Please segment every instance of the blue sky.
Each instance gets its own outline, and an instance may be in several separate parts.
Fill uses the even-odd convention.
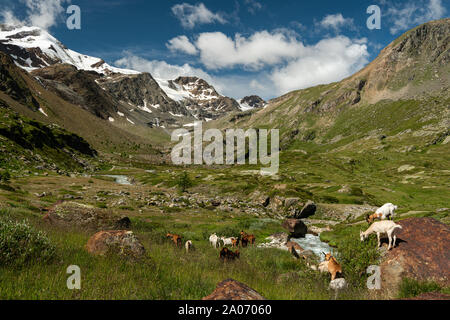
[[[266,99],[272,98],[293,90],[340,80],[354,73],[376,57],[379,51],[405,31],[424,22],[449,16],[450,1],[440,0],[411,0],[407,1],[361,0],[332,1],[328,0],[305,1],[293,0],[209,0],[199,1],[153,0],[46,0],[0,0],[0,19],[5,22],[18,21],[43,27],[68,47],[82,53],[103,58],[110,64],[150,72],[155,77],[168,79],[183,75],[194,75],[202,77],[216,86],[221,93],[236,98],[255,93]],[[81,30],[68,30],[65,23],[67,16],[65,10],[72,3],[81,8]],[[381,30],[368,30],[366,23],[370,15],[366,11],[370,5],[378,5],[381,10]]]

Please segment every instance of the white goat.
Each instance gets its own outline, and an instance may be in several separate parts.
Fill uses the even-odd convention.
[[[230,238],[221,237],[220,240],[223,242],[224,246],[233,246],[233,240],[237,240],[236,239],[232,237]]]
[[[388,203],[377,209],[376,214],[381,214],[381,220],[393,219],[395,214],[395,210],[399,209],[397,208],[399,207],[391,203]]]
[[[381,234],[387,234],[387,235],[389,239],[389,243],[388,250],[391,250],[392,244],[392,238],[393,240],[393,247],[395,247],[397,237],[395,236],[397,235],[392,236],[396,228],[402,229],[402,226],[399,225],[392,221],[385,220],[387,221],[381,221],[373,223],[369,228],[369,229],[364,232],[362,230],[360,233],[360,237],[362,242],[366,239],[372,234],[375,233],[377,234],[378,242],[378,247],[380,247],[381,246],[380,237]]]
[[[212,246],[217,249],[218,247],[219,241],[219,237],[215,233],[210,236],[209,241]]]
[[[192,250],[194,249],[193,244],[194,243],[190,240],[188,240],[185,245],[186,253],[188,253]]]

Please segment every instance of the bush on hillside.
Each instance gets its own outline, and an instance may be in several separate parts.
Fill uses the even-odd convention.
[[[31,263],[46,263],[53,259],[56,252],[55,248],[44,233],[33,228],[27,222],[18,222],[3,218],[4,219],[0,219],[0,266],[10,265],[21,266]]]

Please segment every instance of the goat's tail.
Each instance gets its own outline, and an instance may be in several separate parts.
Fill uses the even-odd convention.
[[[403,227],[401,225],[397,224],[396,224],[394,228],[395,229],[399,228],[397,229],[403,229]]]

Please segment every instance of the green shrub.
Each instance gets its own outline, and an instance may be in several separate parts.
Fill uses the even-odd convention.
[[[54,258],[56,250],[44,233],[33,229],[27,222],[18,222],[3,218],[4,219],[0,219],[0,265],[7,265],[22,266],[31,263],[47,263]]]
[[[177,180],[176,183],[178,187],[179,187],[181,192],[186,192],[189,188],[193,186],[193,182],[192,181],[187,173],[188,172],[183,172]]]
[[[399,298],[412,298],[420,295],[424,293],[433,292],[438,292],[442,289],[439,285],[434,282],[420,282],[414,279],[404,278],[400,284],[399,293]]]
[[[10,173],[8,173],[10,172],[6,170],[2,172],[0,172],[0,182],[8,183],[10,181],[11,177]]]
[[[353,237],[340,241],[338,248],[339,253],[337,258],[343,267],[344,276],[349,283],[354,286],[360,286],[362,287],[366,285],[368,275],[366,272],[368,267],[372,265],[378,265],[379,261],[380,255],[377,249],[377,241],[374,237],[362,243],[359,238]]]

